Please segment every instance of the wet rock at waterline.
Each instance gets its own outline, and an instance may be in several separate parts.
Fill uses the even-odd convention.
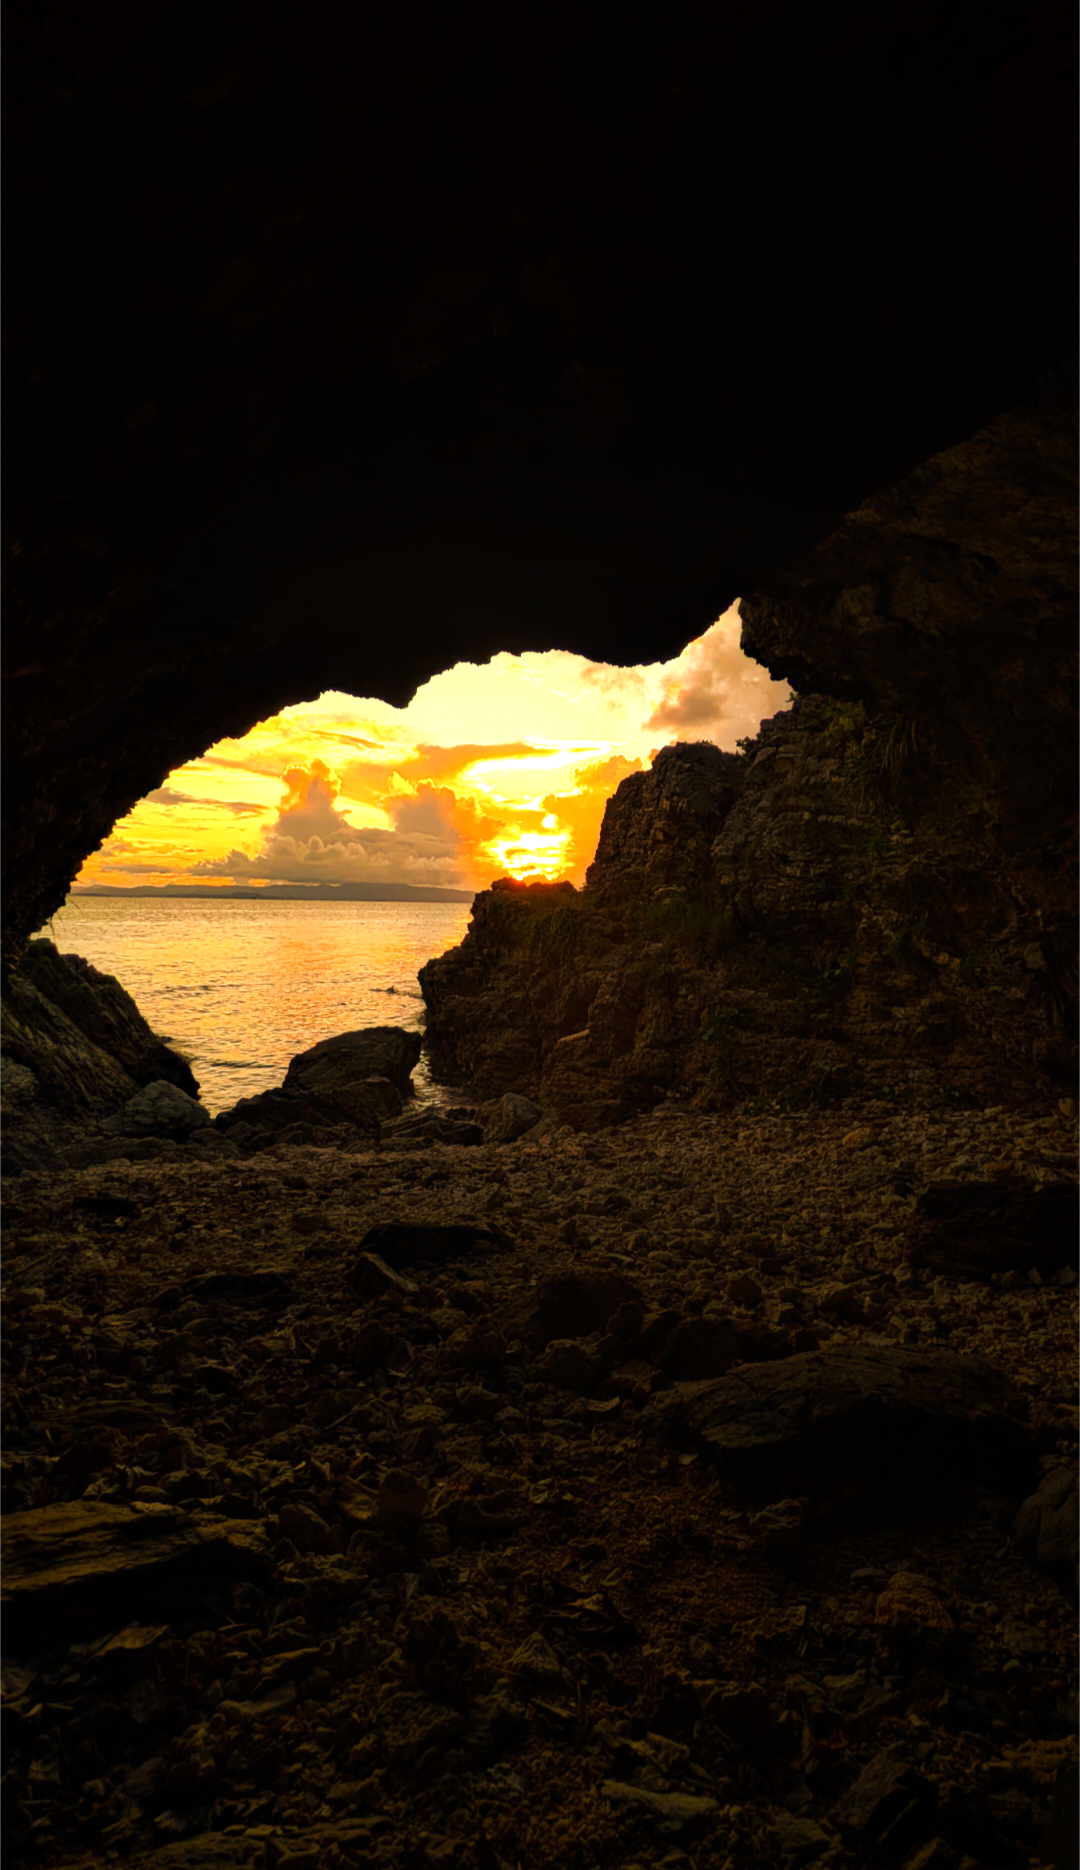
[[[348,1147],[360,1140],[377,1140],[382,1129],[401,1119],[405,1100],[412,1095],[411,1073],[420,1055],[421,1034],[394,1027],[377,1027],[339,1034],[320,1042],[292,1059],[282,1086],[240,1100],[215,1118],[215,1126],[249,1154],[276,1143],[286,1146]]]
[[[105,974],[77,954],[60,954],[51,940],[40,938],[28,943],[19,963],[18,975],[31,983],[52,1006],[60,1009],[89,1043],[118,1061],[140,1086],[163,1079],[195,1098],[200,1088],[187,1060],[152,1032],[132,998],[114,976]]]
[[[96,1136],[102,1119],[114,1114],[148,1084],[161,1081],[193,1100],[199,1088],[188,1062],[154,1034],[130,996],[113,977],[105,975],[77,955],[60,955],[50,940],[32,940],[5,979],[0,1007],[0,1042],[3,1054],[3,1162],[7,1172],[44,1166]]]
[[[387,1025],[347,1032],[324,1039],[291,1060],[283,1087],[288,1092],[312,1092],[329,1098],[349,1114],[354,1110],[365,1119],[370,1106],[366,1082],[373,1078],[388,1078],[403,1099],[413,1095],[411,1074],[420,1057],[422,1038],[421,1033]]]

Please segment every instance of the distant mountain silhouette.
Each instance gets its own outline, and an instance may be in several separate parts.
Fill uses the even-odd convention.
[[[269,885],[265,887],[236,887],[222,888],[211,885],[174,884],[129,886],[88,885],[74,889],[72,895],[78,897],[166,897],[265,900],[472,902],[475,891],[402,884],[353,883],[336,885],[324,883],[309,885]]]

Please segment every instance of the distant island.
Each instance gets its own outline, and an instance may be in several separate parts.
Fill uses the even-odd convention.
[[[259,888],[238,886],[226,887],[186,884],[123,886],[92,884],[73,888],[71,898],[104,897],[197,898],[221,900],[306,900],[356,902],[472,902],[476,891],[400,884],[352,883],[334,884],[320,883],[312,885],[269,885]]]

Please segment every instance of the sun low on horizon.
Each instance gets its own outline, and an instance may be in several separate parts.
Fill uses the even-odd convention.
[[[238,739],[221,741],[173,772],[123,818],[76,878],[74,890],[161,885],[381,884],[479,890],[501,876],[581,881],[595,851],[606,802],[625,776],[646,766],[658,748],[677,740],[710,740],[728,749],[789,703],[789,689],[741,651],[737,601],[712,627],[669,662],[630,667],[601,664],[565,651],[500,653],[483,665],[460,663],[425,683],[406,708],[335,692],[285,708]]]

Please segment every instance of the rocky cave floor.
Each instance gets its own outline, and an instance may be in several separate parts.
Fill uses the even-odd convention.
[[[946,1493],[871,1491],[842,1470],[785,1505],[746,1499],[678,1422],[679,1351],[732,1331],[748,1357],[893,1344],[978,1353],[1016,1385],[1035,1430],[1034,1478],[1076,1460],[1076,1284],[958,1282],[911,1268],[903,1240],[917,1193],[940,1178],[1073,1176],[1075,1114],[1050,1103],[1032,1111],[898,1112],[882,1105],[776,1117],[654,1116],[599,1135],[427,1150],[274,1148],[246,1161],[110,1165],[6,1181],[4,1479],[7,1516],[4,1822],[12,1861],[216,1865],[587,1866],[918,1865],[920,1870],[1067,1862],[1063,1792],[1077,1747],[1075,1596],[1020,1550],[1011,1533],[1019,1498],[957,1470]],[[360,1255],[369,1228],[392,1223],[480,1223],[482,1233],[397,1270]]]

